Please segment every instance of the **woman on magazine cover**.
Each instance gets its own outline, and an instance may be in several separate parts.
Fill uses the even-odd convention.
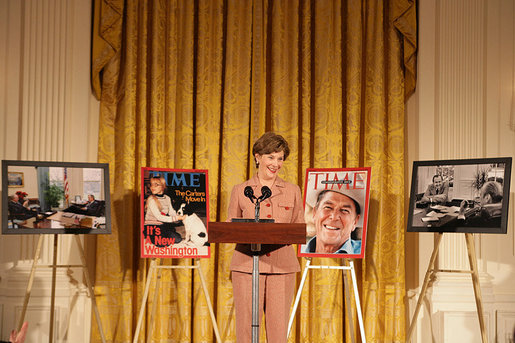
[[[253,177],[241,184],[234,186],[231,195],[228,211],[228,220],[235,218],[255,218],[255,206],[251,200],[244,195],[244,191],[247,186],[252,187],[255,196],[259,197],[263,186],[270,188],[272,195],[261,203],[260,219],[274,219],[276,223],[304,223],[303,206],[300,188],[296,185],[287,182],[277,176],[290,151],[286,140],[281,136],[268,131],[255,142],[252,153],[255,159],[257,171]],[[265,322],[268,342],[286,342],[289,313],[294,294],[295,279],[295,273],[301,270],[293,247],[289,245],[262,245],[259,259],[260,285],[259,314],[265,313]],[[252,272],[253,262],[251,249],[249,244],[237,244],[231,262],[231,267],[234,299],[236,314],[236,332],[237,342],[251,342],[252,300]]]
[[[165,238],[175,238],[175,243],[179,243],[182,239],[181,235],[177,233],[175,227],[172,223],[182,220],[182,216],[178,216],[172,205],[170,197],[165,194],[166,188],[166,182],[164,176],[152,176],[150,179],[150,187],[151,195],[146,199],[145,214],[145,224],[150,223],[158,224],[161,230],[160,235]],[[151,241],[155,244],[152,238]]]

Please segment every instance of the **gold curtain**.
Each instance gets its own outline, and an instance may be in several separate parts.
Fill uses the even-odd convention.
[[[132,341],[150,261],[139,258],[139,212],[140,166],[209,169],[210,221],[225,221],[230,189],[254,173],[250,153],[253,142],[265,131],[273,130],[288,139],[292,152],[281,172],[282,177],[303,187],[305,168],[372,166],[370,209],[365,259],[357,265],[366,336],[369,342],[399,342],[405,340],[404,221],[404,100],[413,91],[416,78],[416,9],[413,0],[366,1],[296,0],[199,0],[153,1],[95,0],[92,65],[92,85],[100,101],[99,162],[110,162],[112,201],[112,234],[97,238],[96,294],[105,333],[109,342]],[[164,269],[160,283],[152,341],[183,342],[215,342],[205,299],[196,272]],[[310,271],[289,342],[343,342],[357,327],[356,322],[346,321],[342,271]],[[211,246],[211,258],[201,260],[223,342],[235,342],[232,288],[228,267],[234,246],[229,243]],[[153,296],[152,286],[140,343],[146,338]],[[341,265],[344,261],[332,259],[313,259],[312,264]],[[163,260],[162,264],[191,265],[192,260]],[[99,329],[94,325],[92,342],[100,341]]]

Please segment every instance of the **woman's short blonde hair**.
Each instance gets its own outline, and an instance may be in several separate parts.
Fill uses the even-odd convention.
[[[290,153],[290,150],[287,142],[283,136],[276,134],[272,132],[266,132],[254,143],[252,151],[253,156],[257,154],[261,155],[284,151],[284,160],[286,160]],[[257,160],[255,161],[257,168],[258,166]]]

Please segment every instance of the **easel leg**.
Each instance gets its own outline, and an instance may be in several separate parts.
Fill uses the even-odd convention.
[[[107,342],[106,341],[103,331],[103,329],[99,312],[94,291],[87,266],[84,251],[78,234],[74,235],[76,243],[78,247],[81,260],[86,283],[91,299],[93,308],[100,333],[101,337],[103,343]]]
[[[152,333],[154,324],[154,320],[157,309],[157,302],[159,294],[160,283],[161,283],[162,270],[160,267],[157,272],[157,276],[152,306],[147,335],[147,339],[146,342],[150,342],[151,340]]]
[[[344,269],[343,271],[342,269],[344,288],[344,293],[346,306],[345,307],[347,311],[347,317],[348,317],[347,321],[349,324],[349,330],[351,338],[351,342],[353,343],[355,342],[354,327],[351,302],[350,291],[348,285],[348,278],[347,274]],[[347,267],[348,265],[348,260],[346,259],[345,258],[344,262]]]
[[[476,255],[475,251],[475,247],[473,234],[467,232],[465,235],[468,252],[468,256],[471,270],[472,280],[475,296],[476,304],[478,315],[481,333],[483,343],[487,343],[488,342],[484,320],[484,314],[482,305],[481,292],[480,288],[478,272]]]
[[[43,239],[43,235],[40,234],[38,240],[36,250],[34,255],[33,262],[26,291],[23,305],[19,323],[17,329],[18,333],[20,331],[24,321],[27,308],[34,279],[35,269],[36,271],[38,261],[40,256]]]
[[[436,243],[432,254],[430,260],[426,273],[421,291],[409,329],[407,337],[405,342],[410,342],[419,312],[429,284],[430,277],[433,273],[433,271],[437,255],[443,234],[442,232],[438,233],[438,234]]]
[[[354,265],[353,261],[350,261],[351,273],[352,281],[354,290],[358,320],[360,328],[361,340],[362,342],[366,343],[366,339],[364,327],[363,319],[360,302],[358,289],[356,276],[355,273]]]
[[[148,273],[145,288],[141,306],[138,318],[136,329],[133,340],[133,343],[136,343],[138,339],[142,324],[143,317],[149,291],[151,279],[156,265],[156,260],[152,259]]]
[[[212,306],[209,294],[207,287],[201,267],[200,261],[201,260],[197,259],[197,268],[198,270],[201,283],[207,303],[209,312],[211,317],[212,323],[217,341],[217,342],[222,343],[218,328],[216,320]]]
[[[311,262],[311,258],[307,258],[307,262],[305,267],[303,273],[301,280],[292,311],[289,321],[288,325],[287,338],[290,336],[291,329],[293,324],[293,322],[300,299],[307,275]]]
[[[52,275],[51,296],[50,319],[49,339],[49,343],[52,343],[53,339],[54,320],[55,302],[55,291],[56,283],[57,257],[58,235],[54,233],[53,256]]]

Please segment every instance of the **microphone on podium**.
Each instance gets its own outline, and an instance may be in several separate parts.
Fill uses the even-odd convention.
[[[255,195],[254,197],[254,192],[251,186],[246,186],[244,190],[244,195],[251,200],[252,203],[254,203],[254,199],[256,199]]]
[[[252,203],[255,203],[255,221],[258,222],[259,220],[260,207],[260,203],[271,196],[272,192],[269,187],[265,186],[264,185],[261,189],[261,196],[258,198],[255,197],[254,192],[251,186],[246,186],[244,190],[244,195],[251,200]]]
[[[264,185],[261,189],[261,194],[262,194],[257,200],[261,202],[268,198],[272,195],[272,193],[269,187],[265,186]]]

